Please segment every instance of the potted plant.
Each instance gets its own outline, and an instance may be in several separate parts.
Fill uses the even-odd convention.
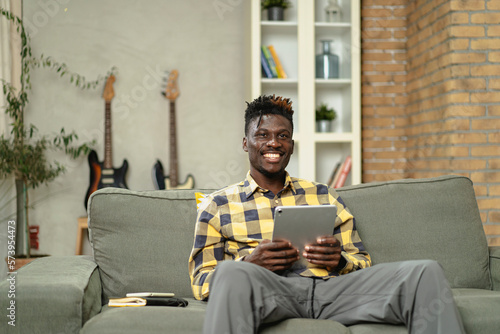
[[[316,108],[315,114],[316,118],[317,132],[331,132],[331,124],[333,120],[335,120],[336,116],[337,116],[336,112],[333,108],[329,108],[326,103],[322,103],[321,105]]]
[[[8,11],[0,8],[0,15],[15,23],[21,38],[21,64],[20,87],[18,91],[8,82],[1,80],[2,91],[6,99],[5,111],[12,121],[10,135],[4,134],[0,135],[0,176],[4,179],[11,177],[15,178],[17,216],[15,230],[15,235],[9,227],[8,240],[8,253],[11,258],[15,249],[15,258],[30,258],[28,207],[29,209],[28,188],[35,188],[42,184],[46,184],[65,171],[65,167],[56,161],[47,161],[46,154],[48,150],[61,151],[73,158],[87,154],[90,150],[92,143],[76,144],[78,137],[75,132],[67,133],[63,128],[55,135],[39,135],[36,127],[25,123],[25,108],[29,102],[28,93],[31,89],[30,72],[33,68],[45,67],[55,71],[62,77],[66,75],[75,86],[84,89],[95,88],[105,78],[100,78],[93,82],[88,82],[80,75],[69,72],[65,64],[61,64],[48,57],[41,56],[37,58],[32,55],[29,36],[25,31],[22,20]],[[10,270],[14,270],[13,263],[7,262]]]
[[[262,10],[267,10],[268,16],[268,20],[273,21],[282,21],[284,18],[284,9],[291,7],[291,4],[289,0],[264,0],[261,2],[261,6]]]

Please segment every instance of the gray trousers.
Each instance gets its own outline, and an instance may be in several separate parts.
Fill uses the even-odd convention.
[[[332,319],[347,326],[362,322],[404,324],[411,333],[465,333],[459,313],[453,299],[452,292],[440,266],[437,262],[428,260],[420,260],[380,264],[345,275],[327,280],[296,276],[280,276],[257,265],[244,262],[226,261],[218,264],[210,285],[210,293],[203,333],[224,334],[257,333],[259,325],[292,318]]]

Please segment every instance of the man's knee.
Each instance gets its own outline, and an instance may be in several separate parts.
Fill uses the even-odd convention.
[[[425,260],[414,260],[403,262],[408,266],[410,266],[413,270],[430,273],[436,274],[440,274],[444,273],[442,267],[437,261],[433,260],[423,259]]]
[[[214,276],[214,280],[223,280],[227,282],[233,282],[240,285],[242,284],[242,281],[255,275],[255,265],[243,262],[235,261],[223,261],[217,265]]]

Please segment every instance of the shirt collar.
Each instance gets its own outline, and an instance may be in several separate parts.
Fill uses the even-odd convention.
[[[250,171],[248,171],[246,177],[244,181],[244,190],[247,200],[257,189],[262,189],[263,193],[264,192],[270,191],[267,189],[263,189],[265,188],[260,187],[250,174]],[[295,196],[296,192],[293,181],[288,172],[285,171],[286,174],[285,181],[283,189],[290,189]]]

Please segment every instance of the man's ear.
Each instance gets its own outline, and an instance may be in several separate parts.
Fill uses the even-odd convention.
[[[290,155],[292,155],[294,151],[294,140],[292,140],[292,146],[291,144],[292,147]]]
[[[247,141],[247,137],[243,137],[243,139],[242,146],[244,151],[247,152],[248,152]]]

